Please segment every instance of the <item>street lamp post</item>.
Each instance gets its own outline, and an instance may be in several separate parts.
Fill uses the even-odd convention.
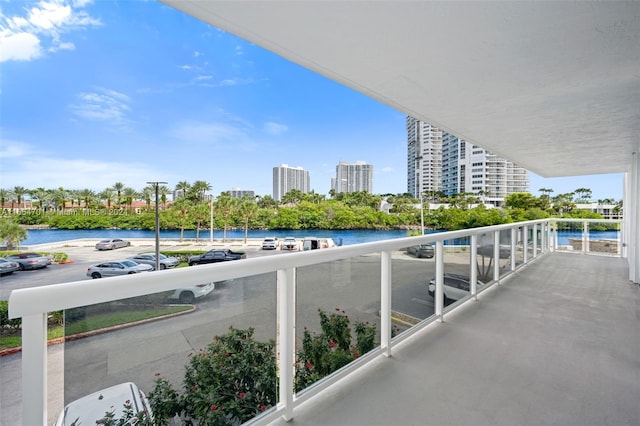
[[[155,270],[160,270],[159,245],[159,199],[158,201],[159,195],[159,184],[167,184],[167,182],[153,181],[155,182],[145,182],[154,186],[155,194]]]

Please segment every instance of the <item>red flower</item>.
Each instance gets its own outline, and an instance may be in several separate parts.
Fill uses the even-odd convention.
[[[333,348],[337,347],[339,345],[336,342],[332,341],[330,341],[329,344],[330,347]]]
[[[340,310],[340,308],[335,308],[335,309],[338,313]]]
[[[214,411],[219,407],[216,404],[212,404],[210,407],[210,411]]]
[[[239,399],[240,397],[241,399],[245,397],[245,393],[243,392],[239,392],[238,395]]]
[[[157,377],[161,375],[161,373],[157,372],[153,375]]]
[[[310,370],[313,369],[313,364],[309,362],[306,362],[305,365],[306,368]]]
[[[267,407],[267,406],[263,404],[264,405],[260,405],[259,410],[260,411],[265,411]]]
[[[358,353],[354,353],[353,355],[353,359],[355,359],[359,358],[360,355]]]

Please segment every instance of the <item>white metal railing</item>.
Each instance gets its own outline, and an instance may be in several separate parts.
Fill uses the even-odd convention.
[[[470,259],[476,258],[479,239],[491,242],[494,259],[501,259],[500,232],[511,232],[509,243],[510,259],[507,271],[501,277],[499,261],[493,262],[492,284],[499,283],[501,279],[544,253],[557,249],[556,219],[539,220],[425,235],[420,237],[411,237],[296,253],[289,253],[285,256],[268,256],[193,268],[183,268],[155,273],[116,277],[106,280],[94,280],[89,287],[85,280],[17,290],[13,291],[9,299],[9,318],[22,317],[22,425],[46,425],[47,418],[47,314],[51,312],[172,290],[178,287],[196,285],[211,279],[211,274],[215,273],[215,281],[231,280],[276,271],[278,317],[279,389],[280,393],[278,405],[250,423],[263,424],[281,416],[288,420],[293,419],[295,407],[331,384],[380,355],[390,356],[394,345],[406,339],[435,320],[443,321],[447,310],[444,305],[443,288],[445,241],[460,238],[470,238]],[[295,302],[296,268],[361,256],[380,253],[381,260],[380,301],[381,325],[380,344],[377,348],[320,382],[300,393],[294,393],[294,373],[291,367],[295,358]],[[392,340],[391,296],[392,292],[391,255],[393,251],[424,243],[435,243],[435,268],[436,272],[435,315],[424,320]],[[470,294],[458,306],[467,300],[477,298],[478,292],[486,290],[489,286],[477,287],[478,273],[475,262],[470,262]],[[522,263],[516,266],[516,249],[518,240],[522,245]],[[592,222],[620,223],[620,221],[576,220],[585,224],[584,229]],[[561,222],[575,221],[562,218]]]

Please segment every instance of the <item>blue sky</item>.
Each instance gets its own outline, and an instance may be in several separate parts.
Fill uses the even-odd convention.
[[[0,187],[91,189],[99,191],[119,182],[140,190],[150,181],[167,181],[172,188],[179,181],[204,180],[212,184],[214,194],[234,188],[253,190],[260,195],[272,194],[272,168],[283,163],[309,170],[312,190],[327,195],[338,161],[366,161],[374,166],[374,193],[400,193],[406,191],[406,144],[405,115],[399,112],[304,69],[258,47],[154,1],[71,1],[9,2],[2,0],[0,4]],[[552,188],[555,195],[583,187],[592,188],[594,198],[622,198],[622,175],[610,175],[546,179],[531,174],[531,193],[539,195],[538,188]]]

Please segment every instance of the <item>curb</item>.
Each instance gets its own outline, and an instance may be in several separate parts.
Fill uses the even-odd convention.
[[[130,323],[115,326],[91,331],[53,339],[47,339],[47,346],[63,343],[67,341],[71,341],[102,334],[112,331],[115,331],[139,325],[174,317],[194,312],[198,309],[196,305],[191,305],[191,309],[163,316],[152,318]],[[22,352],[22,346],[18,347],[0,350],[0,357],[11,355]]]

